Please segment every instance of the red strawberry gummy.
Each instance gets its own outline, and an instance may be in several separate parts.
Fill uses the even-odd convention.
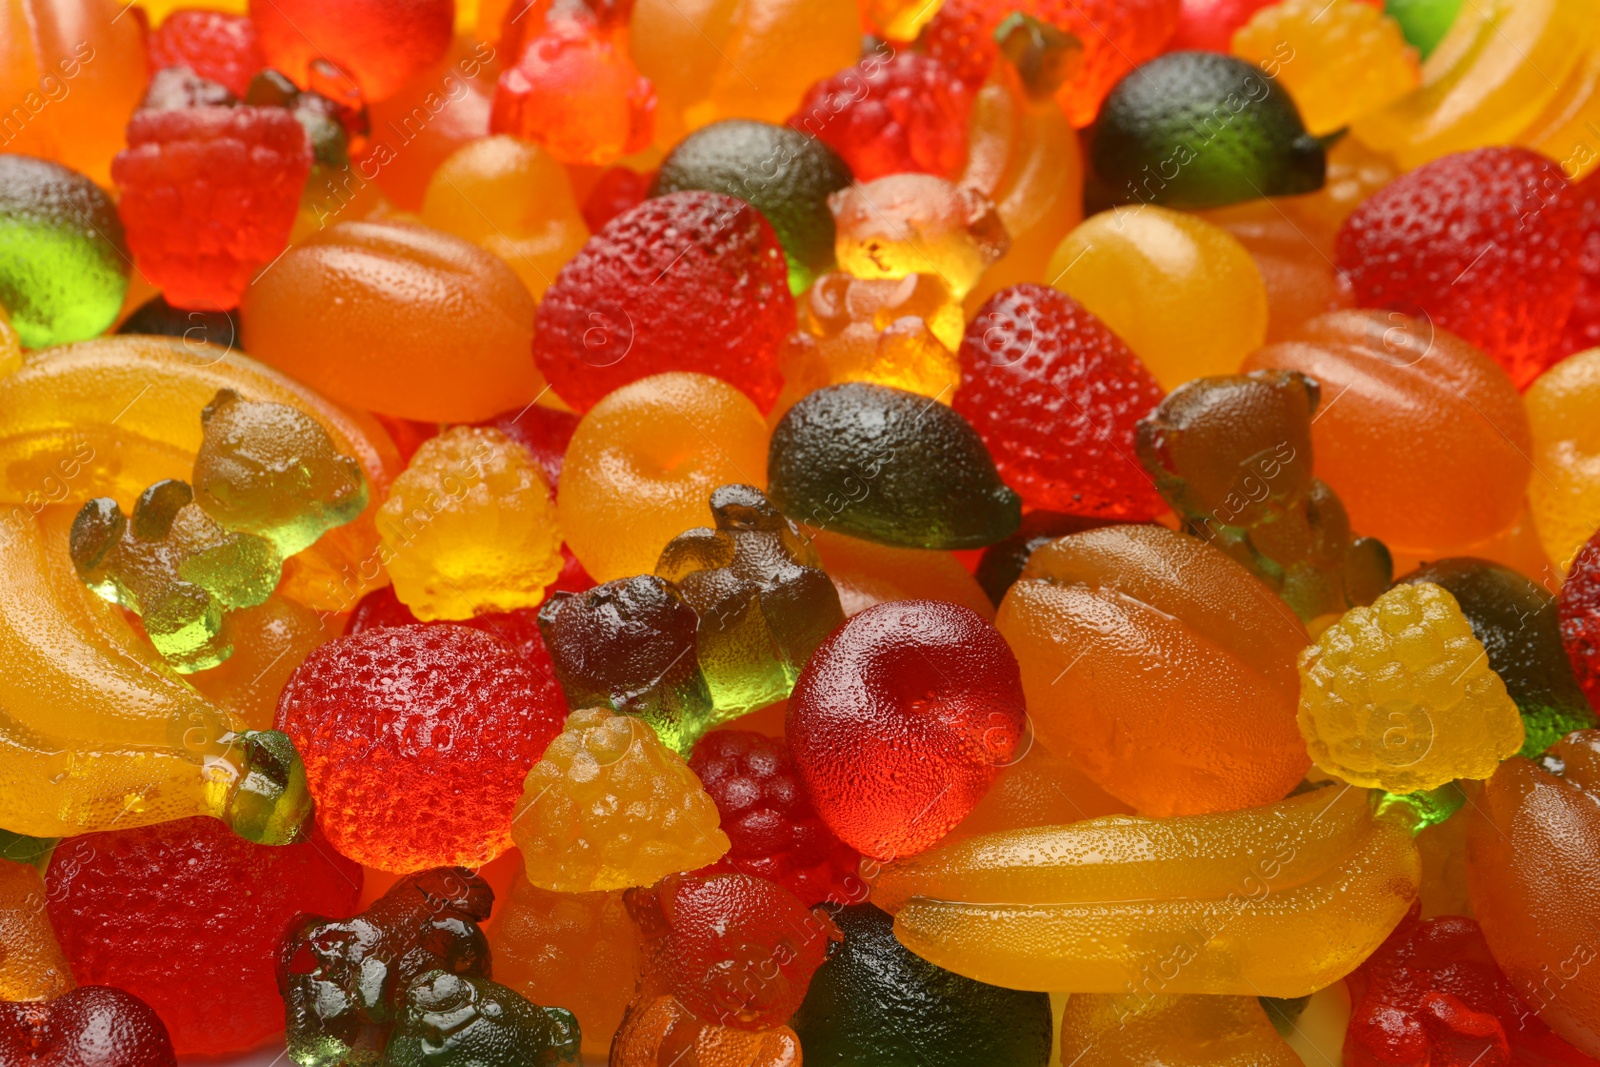
[[[75,976],[85,983],[111,985],[137,995],[159,1013],[178,1055],[215,1055],[251,1049],[283,1029],[283,1008],[272,969],[278,942],[290,922],[302,912],[346,916],[355,912],[362,884],[361,868],[338,854],[317,836],[292,845],[264,846],[245,841],[216,819],[195,817],[127,830],[94,833],[66,839],[54,850],[46,875],[49,916]]]
[[[319,60],[352,79],[368,104],[389,98],[409,80],[443,57],[453,36],[454,0],[250,0],[249,10],[270,65],[303,86],[310,86],[311,65]]]
[[[962,380],[952,406],[970,421],[988,447],[1003,479],[1032,507],[1109,519],[1146,520],[1167,510],[1134,454],[1135,427],[1165,396],[1151,374],[1119,338],[1073,298],[1048,286],[1026,283],[1000,290],[988,299],[968,325],[959,350]]]
[[[1597,532],[1576,555],[1557,599],[1562,639],[1576,678],[1592,706],[1600,709],[1600,532]]]
[[[155,1011],[136,996],[122,990],[104,986],[82,986],[48,1002],[0,1003],[0,1063],[12,1067],[175,1067],[176,1061],[168,1031]]]
[[[537,363],[560,398],[582,412],[619,386],[665,371],[692,371],[719,377],[744,391],[764,412],[771,407],[782,384],[777,355],[796,320],[784,253],[769,222],[745,201],[706,191],[684,191],[650,199],[612,220],[564,266],[538,306],[533,352]]]
[[[860,855],[842,842],[825,826],[803,791],[784,740],[745,730],[718,730],[704,736],[696,745],[689,764],[716,804],[731,847],[719,865],[779,883],[810,907],[824,902],[846,903],[858,899],[863,888],[856,875]]]
[[[1361,306],[1389,309],[1428,319],[1485,350],[1505,368],[1520,389],[1563,355],[1559,342],[1579,289],[1578,256],[1583,239],[1579,198],[1557,164],[1534,151],[1511,147],[1492,147],[1445,156],[1402,175],[1372,195],[1345,220],[1336,239],[1336,262]]]
[[[928,54],[948,64],[968,85],[976,88],[988,75],[999,53],[993,35],[1002,21],[1015,11],[1075,35],[1083,47],[1081,63],[1056,93],[1071,123],[1081,128],[1092,122],[1105,96],[1120,79],[1138,65],[1160,54],[1176,28],[1180,0],[947,0],[925,30]]]
[[[511,847],[510,824],[527,772],[561,728],[567,711],[512,645],[483,631],[454,623],[374,628],[342,637],[315,649],[291,676],[280,697],[274,723],[293,740],[304,761],[320,827],[340,852],[370,867],[403,874],[436,866],[481,866]]]
[[[1577,184],[1576,191],[1581,199],[1580,215],[1583,234],[1579,260],[1580,285],[1572,313],[1567,322],[1565,333],[1558,349],[1562,356],[1600,346],[1600,171]]]
[[[973,101],[973,91],[944,62],[919,52],[901,51],[886,59],[880,54],[869,55],[863,62],[816,83],[807,91],[789,125],[822,140],[845,160],[858,183],[895,173],[920,172],[954,179],[967,162],[967,129]]]
[[[172,110],[142,109],[134,114],[127,128],[128,148],[115,156],[111,174],[121,194],[118,209],[138,269],[177,308],[224,310],[235,307],[254,274],[285,249],[312,161],[311,141],[291,111],[280,107],[205,107]]]
[[[244,96],[254,75],[267,65],[254,24],[248,17],[199,8],[180,8],[170,12],[146,40],[150,70],[157,71],[170,67],[186,67],[202,77],[226,86],[235,96]]]
[[[651,888],[627,890],[624,900],[638,933],[644,973],[638,989],[643,999],[670,993],[701,1019],[743,1029],[758,1030],[784,1025],[800,1006],[815,971],[827,958],[843,936],[823,910],[807,910],[790,891],[771,881],[742,873],[670,874]]]
[[[1024,698],[1016,659],[996,628],[969,608],[942,601],[906,600],[878,604],[852,617],[814,651],[787,704],[786,732],[798,774],[817,812],[840,839],[866,855],[885,860],[925,850],[961,821],[985,794],[1000,768],[1010,763],[1025,726]]]

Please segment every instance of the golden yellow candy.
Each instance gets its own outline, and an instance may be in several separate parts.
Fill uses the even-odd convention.
[[[872,22],[892,41],[913,41],[924,27],[938,12],[942,5],[941,0],[868,0],[867,13]]]
[[[1369,606],[1352,608],[1300,655],[1301,696],[1297,721],[1314,763],[1325,772],[1350,783],[1401,794],[1436,788],[1456,778],[1489,778],[1503,758],[1516,753],[1525,739],[1522,718],[1452,594],[1431,582],[1392,587]]]
[[[1175,996],[1159,994],[1075,994],[1067,1001],[1060,1032],[1060,1062],[1078,1067],[1153,1067],[1181,1062],[1186,1067],[1301,1067],[1302,1061],[1277,1032],[1257,996]]]
[[[1010,241],[994,203],[980,191],[927,174],[904,173],[841,189],[828,197],[836,228],[835,251],[839,268],[859,278],[899,278],[920,273],[937,275],[958,300],[969,294],[985,270],[1005,253]]]
[[[10,325],[3,308],[0,308],[0,379],[21,368],[23,359],[20,340],[14,327]]]
[[[1539,537],[1547,555],[1564,573],[1576,553],[1600,525],[1600,418],[1600,349],[1593,349],[1566,358],[1540,375],[1524,395],[1533,443],[1531,462],[1539,474],[1529,481],[1529,502]]]
[[[397,479],[377,518],[386,553],[385,562],[398,598],[421,620],[470,618],[474,615],[537,607],[562,568],[561,538],[548,486],[539,467],[524,448],[496,429],[455,427],[424,443]]]
[[[1090,217],[1071,232],[1054,253],[1047,272],[1050,284],[1074,297],[1126,342],[1168,391],[1195,377],[1236,372],[1243,358],[1265,341],[1269,300],[1259,270],[1243,245],[1228,232],[1191,214],[1149,205],[1116,208]]]
[[[38,870],[27,864],[0,858],[0,958],[0,1000],[9,1002],[50,1000],[72,989],[76,983],[54,933],[47,912],[46,888]]]
[[[1600,167],[1600,41],[1596,41],[1545,109],[1517,138],[1517,143],[1530,147],[1559,162],[1567,177],[1574,182],[1583,180]]]

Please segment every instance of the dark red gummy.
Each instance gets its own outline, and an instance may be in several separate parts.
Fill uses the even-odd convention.
[[[1164,399],[1156,380],[1120,338],[1073,298],[1048,286],[1026,283],[1003,289],[989,298],[967,326],[959,351],[962,379],[952,406],[972,423],[989,449],[1003,479],[1032,507],[1110,519],[1147,520],[1167,509],[1133,452],[1135,424]]]
[[[289,735],[303,758],[319,824],[338,850],[368,865],[400,874],[441,865],[479,865],[509,847],[509,824],[527,772],[561,728],[567,711],[514,645],[470,626],[439,623],[365,629],[320,646],[296,669],[280,696],[274,725]]]
[[[202,77],[224,85],[237,96],[244,96],[253,75],[267,65],[253,22],[246,16],[195,8],[182,8],[171,11],[145,41],[150,69],[155,72],[170,67],[186,67]]]
[[[49,1002],[0,1003],[0,1063],[10,1067],[175,1067],[176,1061],[170,1036],[157,1013],[145,1002],[121,989],[92,985],[78,987]]]
[[[284,1029],[283,1006],[275,984],[273,962],[277,944],[288,924],[301,912],[345,916],[354,913],[361,893],[362,871],[317,835],[293,845],[263,846],[242,839],[218,819],[195,817],[139,828],[87,834],[63,840],[54,851],[46,875],[49,917],[78,981],[114,986],[140,997],[161,1016],[178,1055],[212,1055],[249,1050]]]
[[[373,412],[372,417],[379,422],[389,434],[398,451],[403,462],[408,464],[422,444],[436,436],[441,432],[440,424],[417,421]]]
[[[969,608],[941,601],[905,600],[874,605],[851,618],[816,649],[802,672],[787,706],[786,733],[797,772],[816,811],[839,839],[868,856],[886,860],[927,849],[967,815],[987,791],[1000,767],[1010,762],[1026,723],[1018,662],[998,630]]]
[[[943,62],[922,53],[901,50],[889,58],[874,53],[861,63],[818,82],[808,90],[788,124],[826,143],[846,161],[856,181],[865,182],[894,173],[919,172],[954,179],[967,163],[967,130],[974,92]]]
[[[641,378],[668,371],[692,371],[719,377],[745,392],[764,411],[772,406],[781,384],[777,355],[796,318],[784,254],[770,223],[746,202],[716,192],[686,191],[651,199],[613,219],[564,266],[538,306],[533,352],[537,363],[558,395],[574,408],[585,411],[612,390]]]
[[[786,887],[808,906],[824,903],[854,903],[861,898],[864,887],[856,875],[860,854],[837,839],[815,812],[800,783],[785,740],[749,731],[720,729],[703,737],[696,745],[689,764],[715,802],[731,847],[719,866],[768,879]]]
[[[1563,356],[1600,346],[1600,171],[1577,184],[1576,191],[1580,199],[1581,226],[1583,234],[1579,257],[1579,272],[1581,279],[1574,305],[1558,350]]]
[[[504,412],[475,425],[499,430],[523,446],[540,467],[552,491],[557,488],[567,446],[580,420],[576,414],[530,404],[522,409]]]
[[[641,173],[620,165],[609,168],[600,176],[584,201],[582,212],[591,233],[596,233],[614,218],[644,201],[655,178],[655,172]]]
[[[1596,532],[1575,557],[1557,600],[1562,639],[1576,678],[1592,706],[1600,709],[1600,532]]]
[[[1562,356],[1560,341],[1580,286],[1578,259],[1583,240],[1579,198],[1557,164],[1536,152],[1516,147],[1492,147],[1445,156],[1400,176],[1371,196],[1346,219],[1336,239],[1336,261],[1360,306],[1389,309],[1424,318],[1482,348],[1505,368],[1520,389]]]

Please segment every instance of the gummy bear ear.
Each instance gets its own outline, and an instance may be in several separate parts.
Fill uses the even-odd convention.
[[[90,500],[83,505],[74,519],[69,536],[69,554],[79,575],[83,576],[100,564],[110,550],[120,539],[126,527],[127,519],[114,499],[102,497]]]
[[[136,500],[132,514],[133,534],[141,540],[150,541],[160,540],[166,536],[179,510],[193,501],[193,491],[188,483],[177,479],[164,479],[148,486]]]
[[[215,414],[224,408],[242,399],[236,390],[229,388],[223,388],[218,391],[212,399],[202,410],[201,415],[202,426],[207,425]]]

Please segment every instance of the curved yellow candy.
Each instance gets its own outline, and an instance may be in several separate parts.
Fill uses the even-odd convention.
[[[1531,461],[1541,476],[1529,480],[1528,500],[1539,537],[1547,556],[1563,573],[1600,523],[1600,422],[1594,415],[1600,408],[1600,347],[1566,357],[1535,380],[1525,394],[1533,447]]]
[[[1076,994],[1069,999],[1062,1019],[1059,1062],[1080,1067],[1151,1067],[1179,1062],[1190,1067],[1301,1067],[1302,1061],[1278,1033],[1257,997],[1191,996],[1123,996]]]
[[[1530,147],[1559,162],[1566,176],[1573,182],[1582,181],[1600,167],[1600,40],[1596,40],[1543,111],[1517,138],[1517,143]]]
[[[1421,864],[1410,834],[1399,821],[1373,818],[1366,790],[1336,785],[1265,806],[1231,813],[1161,818],[1113,815],[1074,824],[988,834],[931,850],[883,869],[871,895],[876,904],[896,913],[895,934],[910,950],[942,967],[987,983],[1021,989],[1152,995],[1194,993],[1296,997],[1321,989],[1353,970],[1387,936],[1417,896]]]

